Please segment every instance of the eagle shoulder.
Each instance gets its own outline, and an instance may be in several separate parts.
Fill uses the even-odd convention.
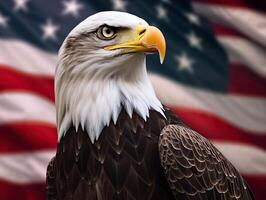
[[[176,124],[170,124],[162,129],[159,139],[159,151],[161,163],[167,180],[172,191],[176,199],[228,199],[232,200],[233,199],[250,200],[254,198],[244,180],[239,173],[229,161],[208,140],[196,132],[180,123]]]

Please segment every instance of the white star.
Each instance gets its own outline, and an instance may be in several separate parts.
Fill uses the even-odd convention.
[[[190,34],[186,36],[187,39],[190,45],[191,46],[197,48],[202,49],[201,42],[202,41],[201,38],[200,38],[192,32]]]
[[[7,27],[8,25],[8,23],[7,23],[9,20],[9,18],[5,16],[0,13],[0,26]]]
[[[161,5],[160,5],[156,6],[156,8],[157,14],[159,19],[168,19],[167,16],[167,10]]]
[[[28,10],[27,6],[27,2],[28,4],[29,0],[14,0],[15,5],[14,6],[14,10],[17,11],[21,10],[26,11]]]
[[[78,15],[79,10],[83,8],[83,5],[76,0],[70,0],[68,1],[63,1],[64,11],[63,9],[63,14],[66,15],[70,14],[71,15],[75,17],[79,16]]]
[[[126,8],[127,2],[123,0],[112,0],[113,8],[115,10],[119,10],[126,11]]]
[[[43,38],[44,40],[49,39],[56,40],[56,33],[59,29],[59,26],[55,24],[54,25],[51,19],[48,19],[46,22],[46,24],[41,25],[41,28],[43,32]]]
[[[175,59],[178,63],[178,70],[180,71],[187,70],[185,71],[193,72],[192,63],[193,65],[194,61],[188,57],[186,53],[183,52],[180,56],[176,56]]]
[[[192,13],[186,13],[186,16],[190,22],[196,24],[196,25],[200,25],[200,20],[198,16]]]

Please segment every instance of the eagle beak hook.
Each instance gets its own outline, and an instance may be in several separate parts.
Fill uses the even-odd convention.
[[[160,59],[160,63],[162,64],[164,60],[166,52],[166,44],[165,39],[161,31],[156,27],[152,26],[149,26],[145,29],[143,29],[143,27],[141,32],[144,32],[143,37],[141,37],[140,41],[143,46],[147,48],[148,52],[151,51],[151,52],[156,51],[158,51]]]
[[[127,33],[129,36],[129,41],[119,44],[106,47],[103,49],[107,50],[124,49],[124,53],[141,52],[152,53],[156,52],[160,53],[159,54],[161,65],[163,62],[165,57],[166,51],[166,44],[165,39],[161,31],[157,28],[153,26],[144,26],[140,25],[135,28],[135,29],[128,32]]]

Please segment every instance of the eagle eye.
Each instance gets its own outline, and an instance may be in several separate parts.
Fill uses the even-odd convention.
[[[97,36],[101,39],[105,40],[109,40],[113,39],[116,35],[116,31],[114,27],[110,27],[110,26],[105,25],[100,27],[99,27],[97,31]]]

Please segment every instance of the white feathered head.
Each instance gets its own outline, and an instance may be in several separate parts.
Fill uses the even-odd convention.
[[[85,129],[89,135],[92,142],[99,137],[101,131],[104,126],[108,126],[111,120],[115,123],[122,107],[126,109],[130,117],[135,110],[145,121],[149,114],[149,109],[153,109],[162,113],[162,105],[156,97],[146,72],[146,65],[145,57],[147,53],[159,52],[161,62],[163,62],[166,49],[165,40],[160,30],[153,26],[149,26],[147,22],[140,18],[124,12],[109,11],[98,13],[87,18],[74,28],[68,35],[60,48],[55,80],[57,113],[57,122],[60,139],[71,125]]]

